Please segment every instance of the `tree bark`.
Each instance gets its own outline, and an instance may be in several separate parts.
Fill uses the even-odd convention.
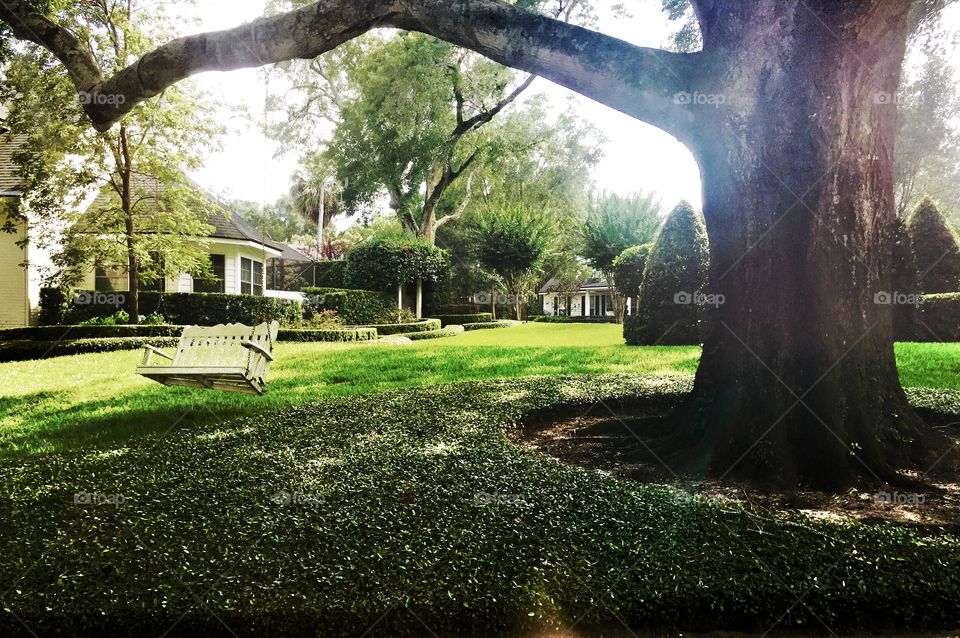
[[[121,177],[122,184],[121,205],[124,217],[125,229],[125,240],[127,251],[128,284],[130,297],[128,305],[129,320],[132,325],[137,325],[139,321],[139,266],[136,251],[135,223],[134,223],[131,185],[132,173],[132,160],[125,127],[120,127],[119,138],[122,162]]]
[[[910,455],[920,433],[919,422],[900,387],[894,356],[890,306],[875,304],[875,293],[890,289],[894,218],[892,167],[895,107],[881,96],[895,93],[905,48],[908,0],[879,0],[844,3],[793,0],[715,14],[705,27],[726,71],[698,106],[703,134],[690,143],[702,169],[705,216],[711,248],[711,287],[726,298],[715,314],[696,377],[693,398],[680,414],[691,425],[682,432],[681,445],[697,447],[696,461],[705,473],[782,484],[804,483],[837,489],[861,477],[887,480]]]

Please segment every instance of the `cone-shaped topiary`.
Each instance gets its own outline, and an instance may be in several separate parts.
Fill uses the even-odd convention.
[[[670,213],[659,232],[648,257],[640,290],[637,311],[625,321],[624,336],[629,345],[672,344],[690,344],[701,343],[703,336],[703,319],[707,306],[723,302],[722,298],[704,293],[707,281],[709,253],[706,229],[702,219],[687,202],[682,201]]]
[[[907,222],[907,230],[910,240],[911,249],[919,272],[919,286],[921,291],[928,294],[960,291],[960,242],[955,231],[933,201],[928,197],[921,201]]]
[[[896,298],[900,299],[906,296],[913,298],[919,294],[918,274],[917,265],[910,244],[906,223],[903,219],[898,217],[895,224],[894,237],[892,276],[893,292],[899,293]],[[897,340],[915,340],[917,333],[917,305],[898,303],[893,306],[894,335]]]

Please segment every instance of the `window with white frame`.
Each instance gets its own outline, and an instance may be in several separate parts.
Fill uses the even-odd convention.
[[[263,295],[263,264],[262,262],[243,257],[241,258],[240,279],[240,293],[261,296]]]

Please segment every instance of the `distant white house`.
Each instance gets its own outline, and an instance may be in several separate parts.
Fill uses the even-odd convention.
[[[563,287],[557,279],[550,279],[538,292],[544,314],[552,316],[610,318],[614,318],[614,309],[612,296],[608,283],[596,274],[594,277],[585,280],[572,289]],[[633,299],[627,299],[627,314],[631,314]]]
[[[209,253],[214,279],[196,279],[187,272],[142,286],[141,290],[158,290],[166,292],[211,292],[273,296],[301,300],[301,293],[269,290],[266,284],[266,265],[270,259],[309,260],[306,256],[283,243],[274,241],[237,214],[211,214],[208,221],[213,228],[206,249]],[[19,326],[34,323],[38,317],[40,289],[44,278],[52,268],[51,256],[59,247],[40,248],[32,240],[29,210],[7,220],[3,207],[0,211],[0,230],[6,225],[15,232],[0,232],[0,297],[5,301],[0,306],[0,326]],[[12,157],[20,139],[0,130],[0,203],[16,204],[22,194]],[[90,269],[78,284],[79,288],[107,293],[129,291],[129,279],[126,271],[105,269],[91,262]],[[145,191],[155,187],[150,179],[135,179],[134,190]],[[102,191],[90,206],[103,205],[106,196]]]

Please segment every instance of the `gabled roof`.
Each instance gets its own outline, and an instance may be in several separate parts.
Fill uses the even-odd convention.
[[[598,278],[589,278],[582,282],[574,289],[565,288],[557,278],[551,278],[539,289],[538,294],[545,294],[557,292],[564,293],[571,293],[588,290],[597,289],[603,289],[610,288],[606,280]]]

